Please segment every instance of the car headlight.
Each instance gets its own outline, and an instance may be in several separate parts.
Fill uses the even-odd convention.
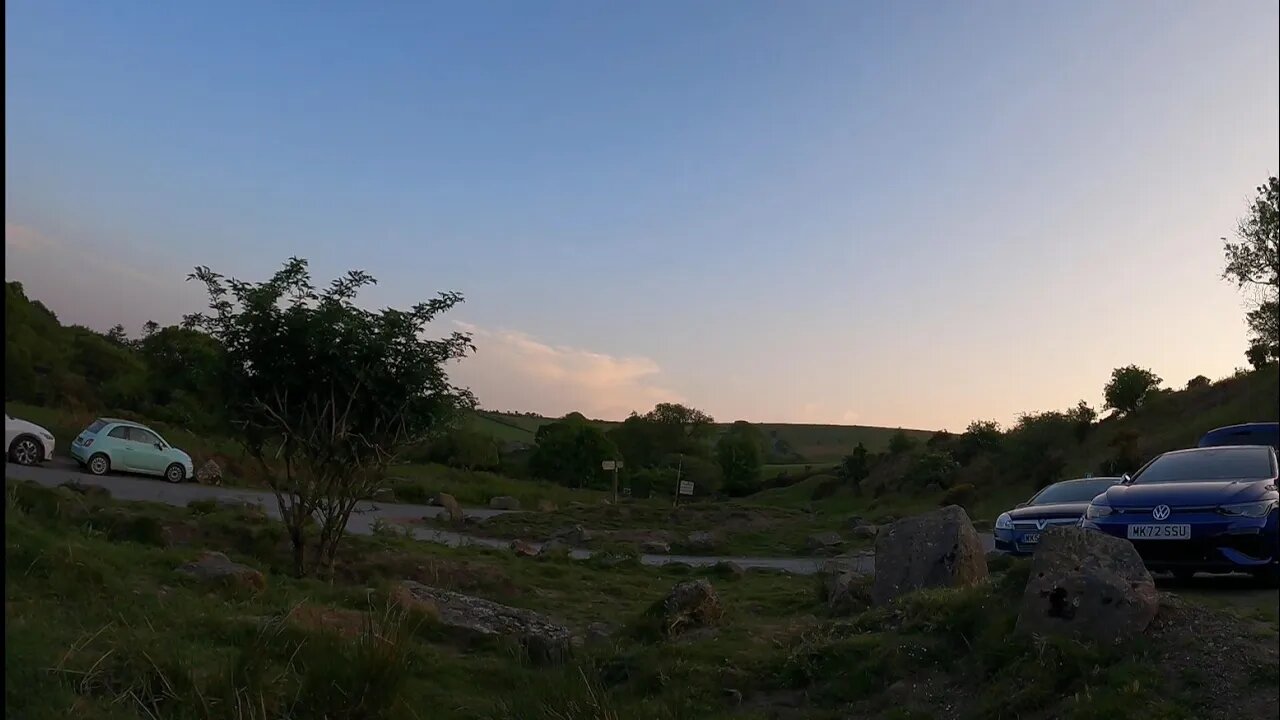
[[[1008,513],[1002,513],[997,519],[995,523],[995,528],[1001,530],[1010,530],[1014,529],[1013,521]]]
[[[1232,516],[1255,518],[1263,517],[1270,513],[1277,505],[1277,500],[1268,500],[1257,502],[1226,505],[1220,506],[1217,510],[1220,514]]]
[[[1093,519],[1107,516],[1113,513],[1111,506],[1103,504],[1091,503],[1087,508],[1085,514],[1085,519]]]

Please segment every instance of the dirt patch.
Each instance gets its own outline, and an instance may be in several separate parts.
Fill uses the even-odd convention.
[[[1191,692],[1203,703],[1199,718],[1251,718],[1274,717],[1280,696],[1280,638],[1268,624],[1192,604],[1175,595],[1162,594],[1160,611],[1148,632],[1157,650],[1159,665],[1172,676],[1177,685]]]

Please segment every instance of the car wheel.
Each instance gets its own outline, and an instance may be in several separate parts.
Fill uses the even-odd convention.
[[[42,459],[43,451],[41,444],[34,438],[28,435],[17,437],[9,448],[9,459],[17,464],[30,466],[36,464]]]
[[[86,466],[89,472],[94,475],[106,475],[110,470],[110,459],[104,454],[98,453],[89,458]]]
[[[174,463],[167,467],[164,477],[169,483],[181,483],[185,478],[185,471],[182,465]]]

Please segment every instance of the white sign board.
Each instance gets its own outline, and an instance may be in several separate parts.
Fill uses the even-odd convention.
[[[613,470],[621,466],[621,463],[611,460],[607,460],[602,462],[602,469],[607,471],[608,470]]]
[[[694,491],[694,483],[690,481],[681,481],[679,485],[679,495],[693,495]]]

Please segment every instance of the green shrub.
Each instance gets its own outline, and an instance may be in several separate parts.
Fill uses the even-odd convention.
[[[941,506],[958,505],[968,509],[976,498],[976,490],[975,486],[969,483],[962,483],[949,488],[944,494],[939,503]]]

